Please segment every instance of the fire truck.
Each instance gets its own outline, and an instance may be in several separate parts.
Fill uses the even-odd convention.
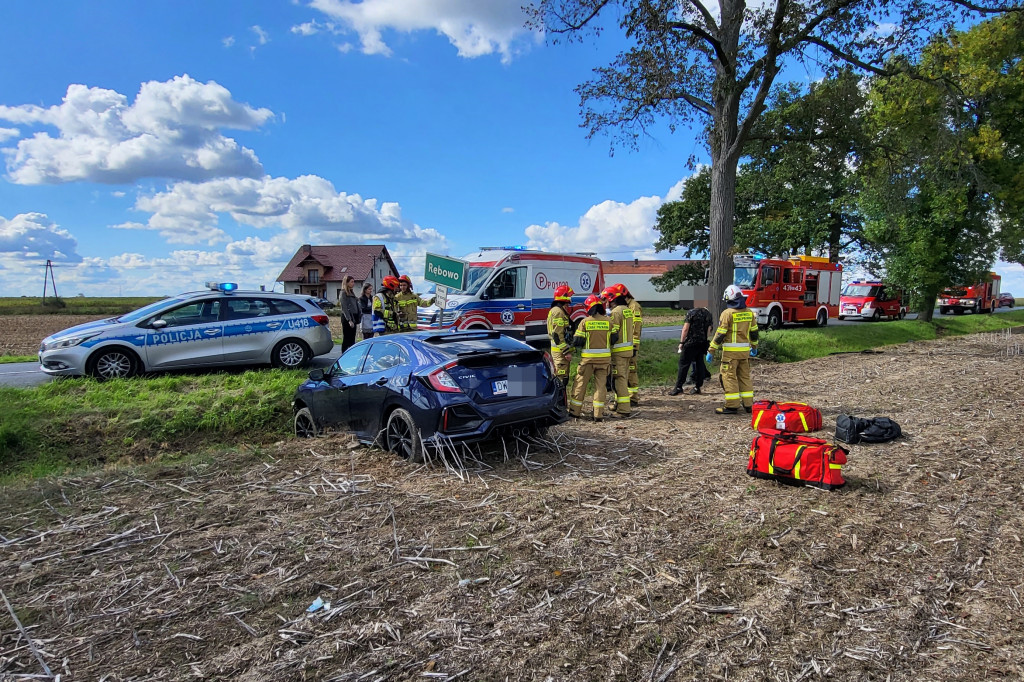
[[[830,262],[827,258],[799,255],[787,258],[762,258],[747,254],[736,254],[734,258],[734,283],[742,289],[747,298],[747,306],[756,313],[758,325],[768,329],[778,329],[785,323],[803,323],[810,326],[826,326],[829,318],[838,316],[842,281],[842,265]]]
[[[495,330],[533,344],[544,345],[548,340],[546,323],[556,287],[566,284],[574,289],[570,315],[574,322],[586,316],[582,305],[587,296],[599,293],[604,287],[604,278],[600,260],[591,255],[550,253],[526,249],[522,247],[485,247],[463,258],[468,264],[465,277],[465,289],[448,293],[444,309],[433,306],[418,309],[418,329]]]
[[[877,321],[884,317],[890,320],[903,319],[908,311],[902,291],[892,289],[879,281],[866,281],[856,280],[849,283],[843,288],[840,300],[840,311],[837,319],[843,320],[849,317],[859,317],[865,320]]]
[[[1001,276],[991,271],[985,280],[972,286],[965,286],[951,287],[944,290],[939,298],[939,309],[941,314],[948,314],[952,312],[959,315],[969,311],[976,313],[989,313],[999,306]]]

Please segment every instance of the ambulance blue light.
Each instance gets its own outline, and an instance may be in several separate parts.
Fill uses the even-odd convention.
[[[218,289],[223,292],[228,293],[234,291],[238,289],[238,283],[221,283],[218,285]]]

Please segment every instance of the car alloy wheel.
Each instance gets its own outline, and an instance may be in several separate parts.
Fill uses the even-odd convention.
[[[277,367],[288,369],[295,369],[300,368],[306,364],[310,357],[310,352],[305,345],[300,340],[290,339],[280,343],[274,350],[273,357],[273,364]]]
[[[294,429],[296,438],[312,438],[317,437],[320,433],[318,428],[311,414],[309,408],[302,408],[296,412],[294,419]]]
[[[118,378],[129,378],[138,373],[135,361],[127,352],[117,349],[102,352],[93,363],[93,375],[100,380],[106,380]]]
[[[387,449],[405,459],[415,462],[422,462],[422,443],[419,432],[411,415],[408,411],[402,408],[398,408],[391,413],[388,419],[386,429],[386,443]]]

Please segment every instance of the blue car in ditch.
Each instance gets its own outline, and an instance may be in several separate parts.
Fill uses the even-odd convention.
[[[380,443],[385,449],[417,462],[426,447],[446,442],[477,442],[515,430],[539,432],[568,420],[565,388],[556,375],[549,354],[494,331],[442,332],[424,331],[383,336],[362,341],[348,349],[328,370],[310,370],[309,377],[296,391],[293,404],[295,434],[299,437],[314,437],[327,430],[352,431],[361,443]]]

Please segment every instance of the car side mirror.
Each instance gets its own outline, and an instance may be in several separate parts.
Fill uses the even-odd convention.
[[[775,283],[774,280],[770,279],[767,279],[765,283],[765,286],[770,286],[774,284]]]
[[[151,322],[150,326],[154,329],[161,329],[166,328],[168,324],[166,320],[162,319],[158,319]]]
[[[325,380],[325,375],[324,370],[320,369],[313,369],[308,372],[308,376],[311,381],[321,382]]]
[[[490,294],[489,294],[485,292],[480,296],[481,300],[488,300],[491,298]]]

